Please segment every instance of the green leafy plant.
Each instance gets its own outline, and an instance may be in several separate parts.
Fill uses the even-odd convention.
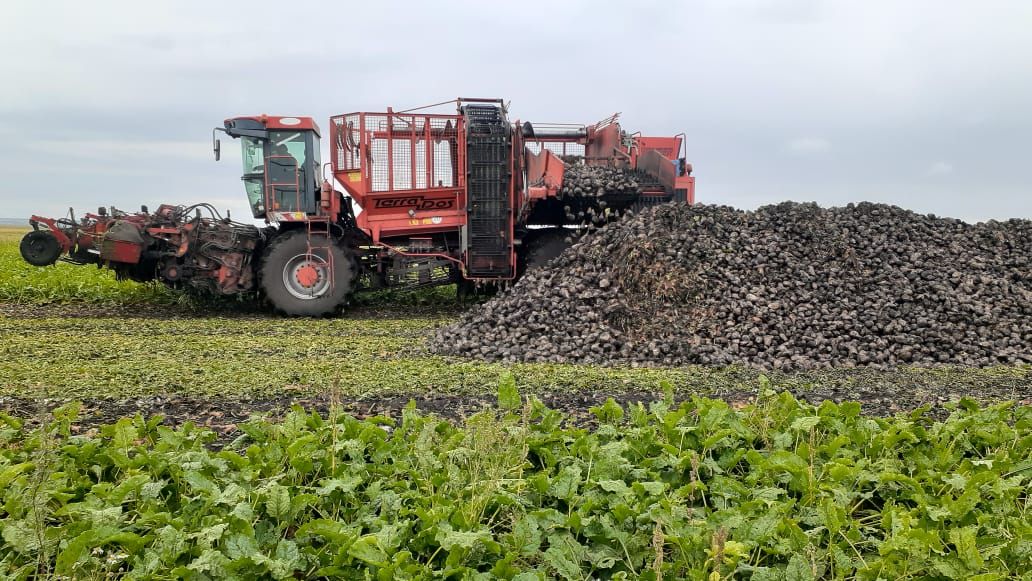
[[[112,272],[63,263],[48,267],[35,267],[25,262],[19,254],[18,241],[26,230],[7,227],[0,229],[0,301],[39,304],[82,301],[87,301],[97,304],[120,305],[129,304],[172,304],[185,299],[163,286],[155,284],[142,284],[129,281],[118,281]]]
[[[593,409],[599,424],[593,430],[567,424],[562,414],[518,393],[507,377],[499,388],[500,409],[483,412],[458,425],[421,414],[410,404],[398,422],[379,417],[359,420],[336,411],[325,418],[296,407],[279,423],[255,418],[242,427],[243,435],[222,450],[209,447],[215,435],[191,425],[171,430],[157,418],[122,419],[93,437],[74,436],[75,407],[60,408],[46,426],[30,430],[14,418],[0,417],[0,535],[0,572],[20,580],[49,573],[77,578],[116,576],[153,579],[358,578],[401,579],[423,577],[479,578],[810,579],[1001,578],[1022,576],[1032,555],[1032,407],[1003,404],[985,407],[963,400],[945,421],[933,421],[921,411],[888,419],[867,418],[856,403],[807,405],[783,393],[766,392],[757,404],[737,410],[722,401],[701,398],[675,405],[671,399],[622,407],[611,401]]]

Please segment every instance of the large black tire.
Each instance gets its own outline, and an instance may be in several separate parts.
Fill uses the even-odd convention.
[[[62,252],[60,242],[51,231],[35,230],[25,234],[20,243],[20,253],[25,261],[35,266],[48,266],[56,263]]]
[[[266,247],[259,265],[259,285],[266,298],[277,311],[290,316],[326,316],[334,313],[345,304],[348,297],[354,289],[356,275],[354,258],[349,250],[335,242],[330,242],[327,250],[325,240],[319,235],[313,235],[312,254],[308,254],[308,242],[306,230],[296,230],[276,235]],[[329,279],[327,266],[330,257],[332,253],[333,281]]]

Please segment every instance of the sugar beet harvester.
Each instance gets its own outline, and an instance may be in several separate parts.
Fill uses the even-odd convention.
[[[177,288],[196,289],[222,295],[257,293],[284,314],[316,316],[336,312],[356,290],[458,283],[460,291],[482,284],[502,284],[514,280],[548,248],[553,254],[571,228],[601,222],[629,208],[668,201],[694,201],[694,179],[682,153],[683,137],[647,137],[622,131],[615,115],[591,126],[510,122],[502,99],[456,99],[456,112],[442,115],[425,111],[453,102],[401,112],[352,113],[331,117],[329,126],[331,179],[325,179],[320,157],[320,130],[311,117],[259,116],[230,118],[217,130],[241,141],[244,186],[254,218],[265,219],[265,229],[232,221],[207,204],[188,206],[161,205],[153,212],[126,213],[113,208],[61,219],[31,216],[32,231],[20,242],[23,259],[37,266],[52,265],[60,258],[71,263],[106,265],[120,277],[141,281],[158,280]],[[213,139],[215,158],[219,158],[219,139]]]

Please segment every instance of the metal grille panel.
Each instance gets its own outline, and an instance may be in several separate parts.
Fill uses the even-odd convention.
[[[382,193],[418,189],[451,188],[459,186],[459,173],[462,167],[460,146],[461,116],[387,113],[352,113],[331,118],[333,172],[349,174],[347,178],[341,180],[349,190],[359,190],[363,193]],[[352,178],[349,172],[360,172],[361,189],[355,185],[359,178]]]
[[[492,278],[509,276],[511,272],[512,240],[512,219],[509,192],[511,144],[508,125],[500,109],[496,107],[471,106],[464,108],[467,116],[467,150],[468,234],[467,271],[471,276]]]

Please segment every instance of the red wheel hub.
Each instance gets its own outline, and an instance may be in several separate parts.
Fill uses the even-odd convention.
[[[305,288],[311,288],[318,282],[320,275],[318,268],[310,263],[307,263],[297,269],[295,275],[296,280]]]

